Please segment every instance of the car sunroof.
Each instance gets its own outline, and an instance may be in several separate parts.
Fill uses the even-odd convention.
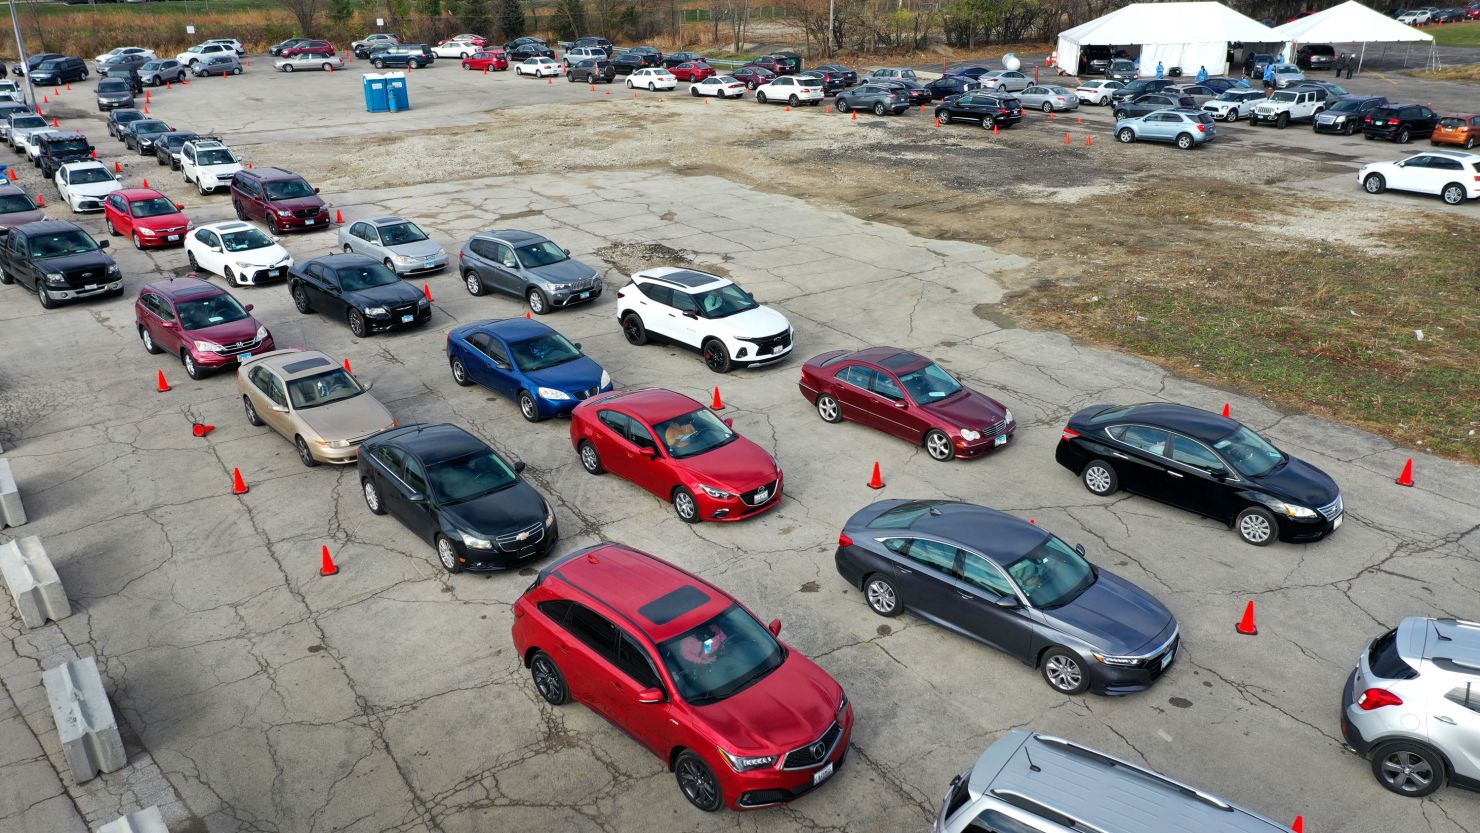
[[[322,357],[316,357],[310,359],[294,362],[283,366],[283,370],[288,373],[294,373],[318,367],[325,366],[332,364],[330,361]]]
[[[683,615],[700,607],[709,601],[709,597],[695,586],[683,586],[642,606],[638,610],[643,616],[656,625],[664,625]]]

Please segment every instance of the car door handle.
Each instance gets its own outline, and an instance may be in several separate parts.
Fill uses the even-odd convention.
[[[969,600],[976,598],[972,594],[964,592],[958,591],[958,594],[962,599]]]
[[[1456,725],[1456,721],[1452,718],[1444,715],[1438,715],[1434,718],[1438,721],[1444,723],[1448,725]]]
[[[1112,451],[1111,455],[1118,458],[1127,460],[1132,459],[1127,455],[1117,451]]]
[[[897,567],[898,571],[904,574],[913,574],[914,572],[913,570],[903,567]]]
[[[1167,473],[1171,476],[1178,478],[1184,477],[1184,475],[1176,471],[1171,470],[1167,470]]]

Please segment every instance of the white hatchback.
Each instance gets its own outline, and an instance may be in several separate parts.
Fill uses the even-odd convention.
[[[779,76],[768,83],[758,87],[755,92],[755,101],[764,104],[769,102],[784,103],[794,107],[806,102],[816,107],[825,99],[825,92],[820,78],[805,76]]]
[[[192,270],[219,275],[237,286],[257,285],[268,282],[286,280],[288,271],[294,262],[290,254],[271,236],[251,224],[237,220],[205,224],[199,227],[186,237],[185,248]]]
[[[642,88],[654,91],[661,89],[668,90],[676,89],[678,79],[669,70],[662,68],[645,68],[634,71],[628,78],[625,85],[629,88]]]
[[[515,66],[515,74],[537,77],[553,77],[560,75],[560,65],[553,58],[545,57],[530,57]]]
[[[1368,163],[1358,171],[1358,182],[1369,194],[1379,194],[1388,189],[1407,191],[1440,196],[1446,204],[1459,205],[1470,199],[1480,198],[1480,155],[1459,151],[1433,150],[1398,161]]]

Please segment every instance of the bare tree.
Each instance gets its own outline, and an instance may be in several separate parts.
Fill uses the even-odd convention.
[[[320,13],[327,10],[329,4],[327,0],[279,0],[279,2],[293,14],[304,37],[314,37],[317,33],[316,27]]]

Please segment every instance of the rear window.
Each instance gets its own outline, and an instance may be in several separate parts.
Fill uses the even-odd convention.
[[[868,523],[868,528],[879,529],[909,529],[917,519],[926,514],[932,509],[946,502],[941,500],[910,501],[889,509]]]
[[[1111,407],[1092,416],[1089,421],[1092,423],[1101,423],[1115,419],[1129,413],[1135,406],[1123,406],[1121,407]]]
[[[1386,119],[1393,119],[1398,117],[1398,111],[1392,108],[1381,107],[1373,110],[1370,116],[1373,120]]]
[[[1415,679],[1418,675],[1417,671],[1401,658],[1396,646],[1397,630],[1396,628],[1373,641],[1368,652],[1368,663],[1372,673],[1383,679]]]
[[[1204,124],[1212,124],[1214,121],[1211,116],[1205,113],[1199,113],[1195,114],[1186,114],[1190,120]]]
[[[1447,117],[1440,120],[1439,124],[1443,127],[1452,129],[1462,127],[1467,125],[1467,121],[1465,119],[1454,117]]]

